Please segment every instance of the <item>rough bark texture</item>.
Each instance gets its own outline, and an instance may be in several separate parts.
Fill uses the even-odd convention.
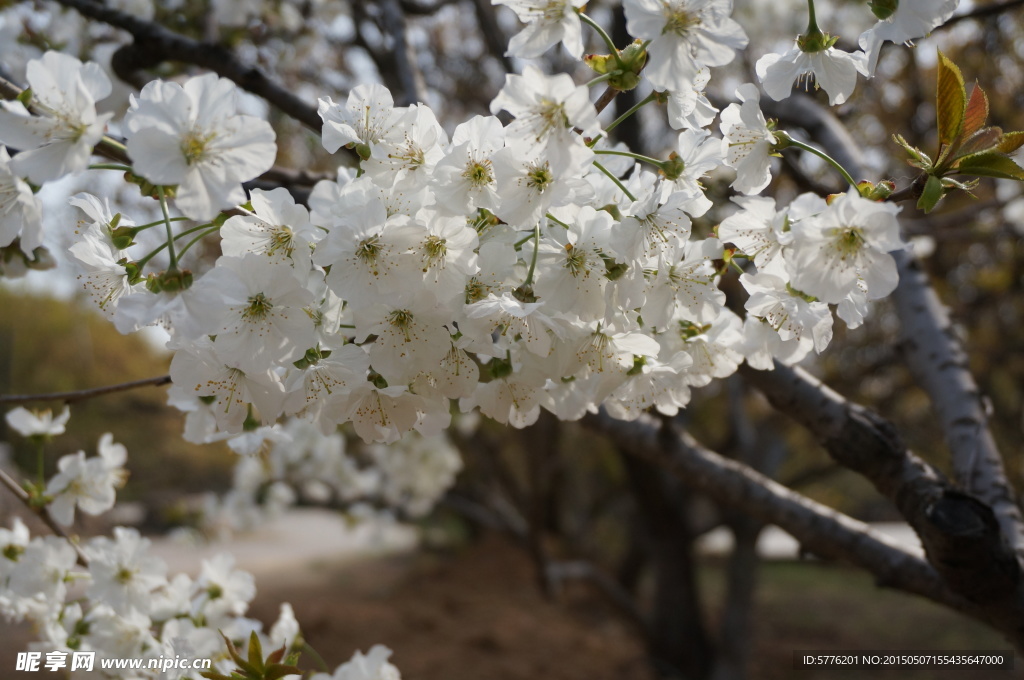
[[[796,493],[740,463],[703,448],[685,433],[677,433],[670,427],[661,427],[653,418],[645,417],[633,422],[618,421],[603,413],[585,416],[584,424],[606,434],[624,451],[658,464],[685,484],[701,491],[716,501],[746,513],[762,522],[775,524],[799,540],[804,549],[823,558],[841,560],[869,571],[880,585],[923,596],[986,623],[1004,634],[1017,648],[1024,648],[1024,624],[1020,582],[1005,572],[1006,564],[985,565],[986,560],[972,553],[980,547],[991,550],[986,538],[984,513],[972,504],[985,505],[956,492],[938,498],[931,508],[931,519],[946,541],[963,541],[948,548],[948,559],[938,560],[934,566],[865,524]],[[957,593],[939,569],[972,575],[963,586],[967,593]],[[997,589],[1004,593],[1013,583],[1010,597],[991,601],[985,579],[998,581]],[[965,519],[963,504],[971,505],[970,512],[981,512],[980,518]],[[926,533],[922,538],[938,543]]]
[[[1006,539],[1018,555],[1018,559],[1024,558],[1024,523],[1012,489],[1006,477],[1001,457],[990,430],[978,388],[967,367],[967,358],[955,335],[946,311],[914,257],[904,252],[896,252],[900,282],[893,297],[901,320],[901,350],[916,381],[928,394],[937,413],[952,455],[953,473],[963,490],[991,507]]]
[[[986,612],[985,617],[1003,620],[1005,625],[1024,626],[1024,601],[1021,594],[1021,575],[1015,555],[1003,540],[1002,533],[990,507],[956,489],[935,469],[906,448],[893,425],[868,409],[848,402],[801,369],[778,365],[774,371],[758,371],[744,367],[743,375],[781,411],[788,413],[818,437],[834,460],[869,479],[881,494],[891,500],[921,539],[929,560],[952,590]]]
[[[651,656],[656,668],[667,677],[703,680],[709,676],[713,665],[714,653],[704,622],[703,610],[697,579],[693,540],[690,534],[687,509],[688,495],[672,488],[679,482],[665,476],[647,461],[626,454],[624,461],[635,500],[650,538],[650,558],[654,576],[654,590],[648,637]]]
[[[967,367],[962,345],[952,332],[949,319],[944,307],[914,258],[906,252],[894,252],[901,281],[892,296],[900,317],[903,352],[915,381],[926,391],[939,416],[939,420],[951,453],[955,475],[963,490],[989,506],[994,513],[1005,539],[1014,551],[1019,564],[1024,565],[1024,522],[1012,488],[1007,480],[1000,455],[992,436],[976,385]],[[864,176],[862,155],[856,142],[833,115],[805,97],[792,97],[781,103],[763,102],[766,115],[778,116],[785,123],[802,127],[856,178]]]

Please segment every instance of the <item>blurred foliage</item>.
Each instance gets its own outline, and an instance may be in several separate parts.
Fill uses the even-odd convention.
[[[0,289],[0,394],[31,394],[82,390],[166,374],[170,358],[157,352],[138,336],[121,336],[106,319],[78,306],[44,297],[26,296]],[[53,471],[60,456],[82,449],[89,455],[96,455],[96,445],[102,433],[111,432],[115,441],[127,446],[129,482],[119,495],[119,500],[143,501],[150,507],[168,502],[187,490],[188,494],[227,487],[234,456],[223,446],[195,446],[182,440],[183,415],[166,405],[166,389],[153,386],[106,395],[73,404],[66,433],[45,446],[48,474]],[[16,432],[0,421],[0,439],[13,447],[14,459],[29,476],[35,474],[35,453]],[[58,402],[26,404],[26,408],[61,410],[64,406]]]

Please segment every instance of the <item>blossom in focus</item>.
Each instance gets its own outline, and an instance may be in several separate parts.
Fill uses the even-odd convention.
[[[380,143],[387,135],[401,135],[397,128],[405,113],[405,109],[395,109],[392,95],[386,87],[378,84],[358,85],[352,89],[344,106],[334,103],[330,97],[319,99],[318,112],[323,121],[322,144],[327,151],[333,153],[343,146],[356,145],[361,157],[369,157],[372,145]]]
[[[735,169],[737,175],[731,186],[745,195],[756,194],[763,190],[771,180],[770,157],[776,138],[768,126],[759,105],[759,92],[753,84],[747,83],[740,86],[736,92],[740,104],[730,104],[721,114],[721,128],[724,138],[722,144],[726,164]]]
[[[28,63],[26,76],[32,92],[32,104],[45,115],[31,115],[20,102],[4,102],[0,114],[0,143],[22,150],[11,162],[11,172],[39,184],[59,178],[70,173],[86,169],[92,150],[102,137],[107,122],[113,114],[97,114],[95,104],[110,94],[112,84],[100,66],[91,62],[84,64],[70,55],[51,51]]]
[[[573,128],[579,129],[584,136],[595,136],[600,130],[596,110],[590,99],[589,90],[585,85],[577,86],[570,75],[564,73],[551,76],[544,75],[536,66],[526,66],[522,75],[508,74],[503,87],[489,107],[493,115],[504,109],[516,118],[505,130],[508,142],[518,141],[532,147],[546,148],[556,160],[561,156],[560,150],[565,149],[567,154],[579,139]]]
[[[868,75],[867,56],[862,52],[848,53],[830,46],[813,51],[805,51],[798,46],[782,55],[774,53],[765,55],[757,61],[755,69],[766,93],[776,101],[780,101],[790,96],[794,82],[806,81],[808,75],[813,75],[815,88],[821,87],[829,96],[830,105],[836,106],[844,103],[856,87],[857,74]]]
[[[276,157],[275,133],[267,122],[256,117],[238,114],[238,90],[232,81],[211,73],[188,80],[183,86],[173,82],[155,81],[148,83],[137,98],[133,96],[124,122],[128,152],[134,163],[135,172],[156,185],[178,185],[174,203],[188,217],[199,220],[211,218],[219,211],[246,201],[242,183],[270,169]]]
[[[704,66],[721,66],[732,62],[736,51],[745,47],[748,41],[745,32],[731,17],[733,0],[624,0],[623,4],[629,33],[637,38],[651,41],[648,47],[648,61],[644,72],[657,89],[678,92],[690,90]]]
[[[527,25],[510,40],[507,55],[525,59],[539,57],[553,45],[559,42],[563,43],[571,56],[578,60],[582,57],[583,45],[581,23],[576,10],[586,5],[586,0],[492,0],[493,5],[505,5],[514,11],[518,18]]]
[[[858,282],[863,281],[868,299],[877,299],[891,294],[898,282],[896,264],[890,252],[906,246],[900,237],[896,215],[900,210],[899,206],[864,199],[854,188],[836,199],[819,215],[796,221],[793,226],[794,239],[786,255],[793,287],[828,304],[838,304],[858,287]]]
[[[959,5],[959,0],[897,0],[893,2],[876,2],[870,3],[880,21],[859,36],[858,43],[867,56],[867,76],[873,76],[883,42],[906,42],[926,36],[933,30],[947,21]],[[895,4],[895,10],[888,7]]]

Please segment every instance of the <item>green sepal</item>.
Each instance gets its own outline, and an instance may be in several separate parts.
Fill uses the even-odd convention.
[[[678,179],[685,170],[685,162],[674,151],[670,156],[668,160],[663,162],[660,169],[665,178],[671,181]]]
[[[604,262],[606,269],[606,278],[612,281],[615,281],[622,277],[629,269],[629,265],[624,263],[617,262],[611,258],[605,258]]]
[[[299,668],[293,665],[288,665],[275,663],[267,666],[263,676],[263,680],[278,680],[289,675],[301,675],[303,671]]]
[[[878,19],[884,21],[894,14],[897,9],[899,4],[899,0],[870,0],[868,4],[873,15]]]
[[[582,57],[585,64],[598,74],[602,75],[607,73],[619,67],[615,61],[613,55],[609,54],[586,54]]]
[[[134,227],[114,227],[114,223],[112,220],[111,240],[115,248],[119,250],[124,250],[135,244],[134,238],[138,233],[138,229]],[[119,214],[114,217],[119,217]]]
[[[264,661],[263,657],[262,646],[258,636],[255,631],[251,631],[248,648],[248,664],[257,670],[262,671],[264,667]]]
[[[31,88],[27,88],[18,94],[18,95],[15,99],[19,102],[28,107],[33,95]]]
[[[128,283],[133,285],[142,280],[142,269],[137,262],[127,260],[127,258],[123,258],[117,263],[125,268]]]
[[[124,172],[124,180],[139,187],[140,193],[144,196],[156,199],[160,199],[160,193],[158,185],[152,183],[143,177],[132,172]],[[162,186],[164,198],[172,198],[176,195],[177,185]]]
[[[512,375],[513,371],[513,367],[510,360],[498,358],[492,358],[488,363],[487,367],[492,379],[501,379]]]

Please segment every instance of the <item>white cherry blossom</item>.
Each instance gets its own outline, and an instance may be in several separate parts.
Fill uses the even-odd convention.
[[[895,262],[889,252],[906,247],[900,236],[896,215],[901,208],[890,203],[881,203],[862,198],[855,188],[835,199],[821,214],[793,223],[794,239],[786,256],[793,287],[828,304],[838,304],[863,282],[868,300],[885,297],[895,289],[898,279]]]
[[[263,173],[273,165],[276,156],[275,133],[266,121],[238,113],[238,90],[232,81],[211,74],[191,78],[183,86],[173,82],[152,81],[134,98],[124,123],[128,152],[134,163],[135,172],[157,185],[177,185],[175,204],[185,215],[198,220],[210,219],[220,210],[232,207],[246,201],[242,183]]]
[[[97,114],[96,103],[109,95],[111,90],[110,80],[98,64],[90,62],[84,64],[74,57],[60,52],[48,51],[39,59],[30,60],[27,67],[27,79],[32,92],[32,100],[41,115],[31,115],[20,102],[4,102],[0,114],[0,142],[22,150],[10,163],[11,172],[39,184],[86,169],[93,149],[102,137],[111,113]]]
[[[16,239],[20,239],[19,243],[21,251],[27,256],[31,256],[34,249],[42,245],[42,204],[32,191],[30,186],[19,177],[12,168],[6,147],[0,144],[0,248],[9,245]]]
[[[756,62],[756,72],[767,94],[775,100],[780,101],[789,97],[795,82],[806,81],[807,75],[813,75],[815,88],[821,87],[828,94],[830,105],[836,106],[845,103],[856,86],[857,74],[868,75],[867,56],[862,52],[849,53],[830,47],[808,52],[795,47],[784,54],[771,53],[763,56]]]
[[[586,0],[492,0],[493,5],[505,5],[514,11],[518,18],[527,25],[510,39],[507,55],[526,59],[539,57],[552,46],[561,42],[572,57],[581,59],[583,51],[583,44],[581,23],[576,10],[586,5]]]
[[[735,91],[740,104],[730,104],[721,114],[721,130],[724,137],[722,144],[726,164],[735,169],[737,176],[731,186],[740,192],[749,195],[761,192],[771,182],[770,155],[777,138],[768,127],[759,105],[759,92],[753,84],[745,83]]]
[[[692,88],[702,68],[706,66],[721,66],[729,63],[735,58],[735,51],[747,46],[747,37],[743,30],[731,17],[733,0],[623,0],[628,32],[635,37],[652,41],[648,47],[648,63],[644,72],[657,89],[679,92]]]

